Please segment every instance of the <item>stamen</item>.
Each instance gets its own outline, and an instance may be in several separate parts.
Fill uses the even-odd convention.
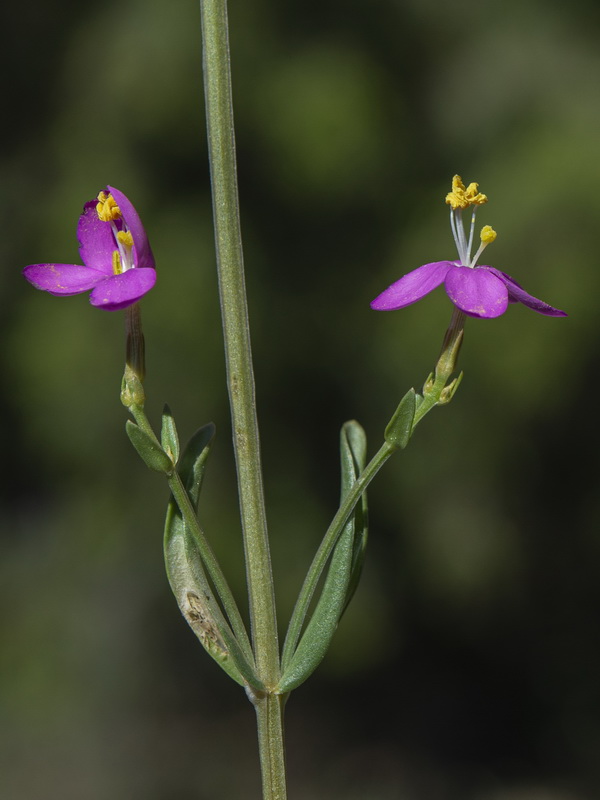
[[[471,205],[480,205],[486,203],[488,199],[486,195],[478,192],[478,183],[472,182],[466,188],[459,175],[454,175],[452,182],[452,191],[446,195],[445,202],[450,205],[454,210],[467,208]]]
[[[121,212],[113,196],[104,192],[100,192],[97,199],[99,201],[96,207],[97,214],[100,220],[106,222],[110,222],[121,218]]]
[[[451,229],[454,241],[460,258],[460,242],[456,222],[454,209],[451,209],[450,214],[450,219]]]
[[[462,217],[462,209],[458,208],[454,213],[456,220],[456,226],[460,245],[459,250],[459,254],[460,260],[463,265],[468,262],[467,244]]]
[[[445,202],[451,206],[451,227],[461,263],[465,265],[473,266],[476,261],[477,256],[471,261],[470,254],[472,249],[474,233],[475,215],[477,207],[487,202],[488,197],[478,191],[478,183],[472,182],[466,188],[459,175],[455,175],[452,180],[452,190],[446,195]],[[461,211],[471,206],[473,206],[468,242],[467,241]],[[482,248],[480,248],[477,255],[481,254]],[[486,244],[494,240],[489,238]],[[483,230],[492,229],[487,226]]]
[[[112,254],[112,264],[113,274],[116,275],[121,274],[123,270],[122,269],[121,261],[120,257],[119,252],[115,250]]]
[[[475,205],[473,209],[471,220],[470,230],[469,237],[467,252],[467,260],[469,260],[472,249],[473,239],[474,235],[475,217],[476,217],[477,205]]]
[[[450,205],[453,210],[465,208],[469,205],[468,201],[466,200],[465,193],[466,189],[459,175],[455,175],[452,180],[452,191],[446,195],[445,202]]]
[[[478,183],[472,182],[467,188],[465,192],[465,199],[469,205],[480,205],[486,203],[488,200],[487,196],[483,194],[478,192]]]

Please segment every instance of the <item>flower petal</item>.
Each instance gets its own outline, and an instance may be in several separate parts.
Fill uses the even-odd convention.
[[[565,312],[553,307],[541,300],[527,293],[515,280],[505,273],[492,267],[486,267],[487,270],[495,275],[507,285],[509,302],[519,302],[523,304],[527,307],[541,314],[550,316],[561,317],[569,316]]]
[[[110,311],[115,311],[134,304],[156,284],[156,270],[151,268],[133,268],[125,272],[111,277],[105,280],[91,293],[90,300],[92,305]]]
[[[374,310],[396,310],[415,303],[443,283],[447,273],[453,266],[452,262],[446,261],[427,263],[426,264],[410,272],[391,285],[374,300],[370,304]]]
[[[508,304],[508,290],[502,279],[493,274],[485,268],[471,268],[464,266],[454,266],[448,272],[445,282],[446,292],[456,306],[470,316],[482,318],[496,318],[506,311]]]
[[[110,277],[113,273],[113,252],[117,250],[112,229],[110,224],[99,219],[96,209],[97,199],[85,203],[83,213],[79,219],[77,236],[79,241],[79,249],[82,260],[86,266],[103,272]]]
[[[91,289],[107,279],[106,275],[101,271],[84,266],[67,264],[38,264],[25,267],[23,273],[26,279],[37,288],[48,292],[54,295],[74,295]]]
[[[132,235],[134,244],[134,263],[137,268],[155,268],[155,263],[148,239],[142,223],[133,205],[123,193],[111,186],[107,186],[107,191],[114,197],[121,212],[123,220],[127,226]]]

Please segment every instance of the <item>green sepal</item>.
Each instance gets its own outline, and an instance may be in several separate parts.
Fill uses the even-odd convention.
[[[366,500],[363,508],[362,498],[346,524],[335,546],[319,600],[288,666],[285,670],[278,687],[279,692],[284,693],[292,690],[305,681],[316,668],[326,654],[341,617],[358,583],[366,544]],[[362,427],[354,420],[343,425],[340,438],[342,477],[342,501],[352,487],[364,467],[366,455],[366,438]]]
[[[245,687],[249,685],[256,691],[263,691],[264,687],[245,657],[227,622],[215,597],[205,573],[199,548],[192,531],[187,528],[175,500],[171,497],[167,510],[164,539],[164,552],[167,576],[174,595],[182,614],[207,652],[233,680]],[[197,507],[201,483],[215,427],[210,423],[197,431],[186,447],[181,459],[180,474],[194,507]]]
[[[129,438],[134,447],[146,465],[153,470],[168,475],[172,475],[174,468],[174,464],[170,458],[157,441],[129,419],[126,423],[126,431]]]
[[[174,464],[177,464],[179,457],[179,441],[175,423],[172,413],[168,405],[165,403],[162,416],[161,439],[162,448],[169,456]]]
[[[455,394],[462,380],[464,373],[461,371],[459,375],[449,384],[442,390],[440,394],[440,398],[438,402],[441,405],[447,404],[451,401]]]
[[[396,448],[404,449],[410,440],[413,428],[413,424],[416,408],[416,400],[415,391],[412,387],[402,399],[385,430],[384,438],[388,443]]]

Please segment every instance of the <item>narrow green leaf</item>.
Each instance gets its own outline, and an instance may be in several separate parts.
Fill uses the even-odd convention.
[[[354,520],[352,517],[344,529],[333,552],[331,562],[319,601],[287,669],[282,676],[278,689],[282,693],[290,691],[305,681],[323,659],[329,647],[345,604],[352,562],[354,531]]]
[[[365,557],[368,537],[368,503],[366,490],[355,508],[354,514],[355,530],[350,577],[343,610],[340,619],[348,606],[357,588],[360,578]],[[366,436],[361,426],[356,421],[346,422],[341,432],[346,432],[348,452],[352,461],[352,467],[344,477],[344,444],[342,439],[342,489],[341,502],[357,478],[365,468],[367,447]],[[348,454],[345,459],[348,463]]]
[[[396,410],[385,431],[385,441],[399,449],[404,449],[408,443],[411,437],[416,407],[416,401],[415,390],[411,388],[402,399]]]
[[[165,404],[162,417],[161,438],[162,449],[168,454],[174,464],[177,464],[179,457],[179,441],[175,423],[172,413],[168,405]]]
[[[165,527],[164,550],[166,569],[170,585],[181,612],[204,648],[226,673],[242,686],[249,685],[258,690],[264,688],[244,656],[213,594],[205,573],[196,543],[186,528],[173,498],[169,504]]]
[[[357,510],[360,514],[360,525],[366,519],[360,502],[357,509],[347,522],[333,551],[330,564],[319,600],[278,687],[280,691],[287,692],[301,684],[314,670],[325,656],[344,610],[358,582],[366,543],[366,526],[362,527],[356,536]],[[342,426],[340,443],[342,482],[341,496],[343,500],[364,467],[366,456],[366,438],[362,427],[354,420]]]
[[[178,470],[195,508],[197,508],[206,463],[215,433],[215,427],[213,423],[208,423],[197,430],[185,447],[178,466]]]
[[[341,470],[341,499],[342,501],[364,468],[366,461],[366,452],[367,448],[366,435],[361,425],[355,419],[347,422],[342,426],[340,438]]]
[[[126,421],[126,431],[128,436],[134,447],[146,465],[153,470],[168,475],[173,474],[174,464],[161,447],[157,441],[130,420]]]

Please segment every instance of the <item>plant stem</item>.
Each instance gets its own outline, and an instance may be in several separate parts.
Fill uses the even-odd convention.
[[[227,371],[246,558],[252,632],[258,671],[266,685],[275,685],[279,674],[279,662],[274,598],[263,491],[258,430],[240,227],[233,122],[226,0],[201,0],[204,52],[204,75],[216,245]]]
[[[253,699],[256,713],[260,752],[261,768],[263,779],[263,797],[272,800],[286,800],[286,781],[284,747],[284,733],[283,718],[286,695],[265,694]]]
[[[200,0],[203,41],[204,83],[218,274],[228,383],[244,544],[253,646],[258,676],[267,689],[276,687],[281,675],[272,572],[264,500],[259,439],[245,283],[239,211],[226,0]],[[282,698],[268,692],[264,696],[253,698],[257,716],[264,799],[269,800],[284,800],[286,796],[281,705]]]

